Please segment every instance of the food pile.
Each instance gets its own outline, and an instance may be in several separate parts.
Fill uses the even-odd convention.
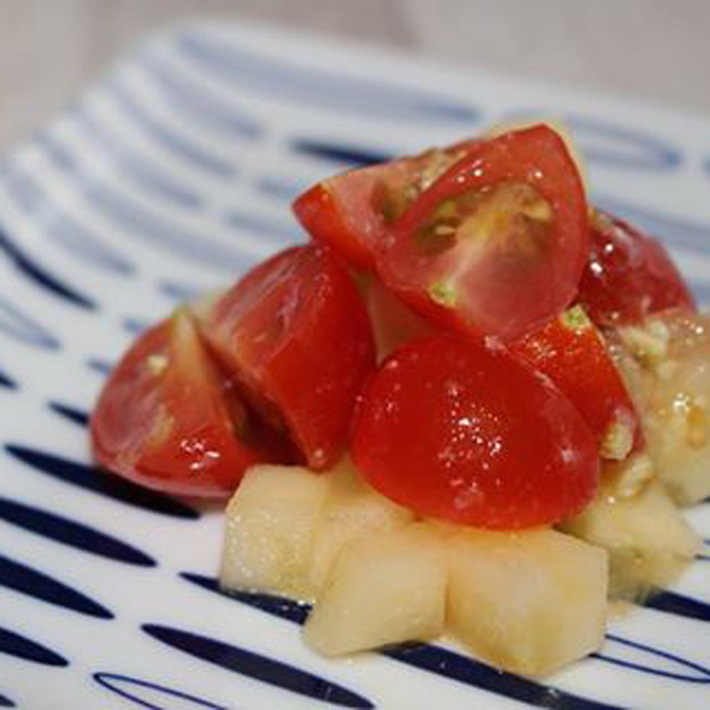
[[[477,657],[506,670],[534,675],[549,673],[601,646],[611,599],[637,600],[674,581],[701,544],[678,510],[710,494],[710,320],[697,313],[690,291],[662,245],[618,218],[589,206],[578,162],[564,137],[550,125],[538,123],[330,177],[301,195],[292,207],[312,241],[284,250],[247,272],[230,288],[180,309],[140,336],[112,372],[93,411],[91,430],[94,455],[105,468],[152,488],[179,495],[229,499],[221,580],[224,589],[282,594],[315,604],[303,631],[306,642],[326,656],[451,634]]]

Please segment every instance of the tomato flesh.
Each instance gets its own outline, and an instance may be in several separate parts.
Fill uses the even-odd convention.
[[[424,191],[391,228],[392,236],[384,241],[377,254],[377,270],[383,281],[409,305],[442,326],[475,335],[490,334],[510,342],[563,311],[574,298],[587,255],[589,241],[586,203],[582,182],[576,166],[561,137],[546,125],[538,125],[475,143],[463,157]]]
[[[607,458],[624,459],[639,438],[640,430],[637,416],[629,394],[601,335],[580,307],[576,306],[510,346],[511,352],[550,378],[578,409],[597,438],[601,455]]]
[[[590,254],[580,283],[578,299],[594,322],[602,326],[612,326],[636,323],[653,314],[671,308],[694,311],[696,307],[690,290],[662,244],[641,232],[626,222],[604,212],[597,211],[592,218]]]
[[[206,497],[226,497],[234,491],[247,467],[257,461],[281,460],[280,451],[270,441],[259,442],[246,410],[225,379],[208,357],[190,317],[185,311],[179,311],[140,336],[111,373],[101,393],[91,418],[92,449],[98,462],[110,470],[145,486],[173,494]]]
[[[375,374],[365,392],[354,426],[352,456],[360,472],[378,492],[422,515],[462,524],[497,529],[516,529],[554,523],[580,510],[595,494],[598,460],[595,437],[574,406],[551,382],[517,360],[504,347],[442,335],[415,341],[392,354]]]
[[[288,433],[309,466],[315,470],[323,470],[334,464],[346,447],[352,410],[365,378],[373,368],[375,357],[372,331],[363,303],[345,268],[329,249],[311,244],[285,250],[252,269],[213,305],[202,322],[202,332],[227,371],[233,376],[252,405],[274,426]]]
[[[346,172],[320,182],[298,197],[292,206],[295,215],[314,240],[330,246],[356,268],[370,271],[374,270],[376,248],[386,237],[390,223],[435,179],[462,156],[474,142],[467,141],[442,149],[432,149],[418,156],[409,157]]]

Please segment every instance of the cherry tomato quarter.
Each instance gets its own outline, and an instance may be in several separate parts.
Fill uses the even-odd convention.
[[[182,310],[141,335],[113,370],[101,393],[91,418],[91,434],[94,453],[99,463],[110,470],[145,486],[173,494],[208,497],[227,497],[236,488],[246,468],[257,461],[280,460],[282,451],[266,439],[261,442],[245,408],[229,384],[210,359],[187,312]]]
[[[372,378],[364,394],[355,422],[352,449],[353,460],[365,479],[382,494],[424,516],[462,524],[495,529],[515,529],[551,524],[579,511],[595,495],[598,461],[595,437],[572,403],[544,376],[521,363],[502,346],[481,341],[464,342],[447,334],[411,342],[391,355]]]
[[[389,226],[421,192],[449,167],[464,155],[473,141],[467,141],[442,149],[432,149],[418,156],[408,157],[345,172],[318,183],[296,199],[292,207],[297,218],[315,240],[330,246],[356,268],[370,271],[374,269],[374,253],[377,245],[385,239]]]
[[[601,457],[623,460],[640,437],[639,421],[629,394],[619,372],[610,355],[603,337],[580,306],[575,306],[510,346],[511,352],[549,377],[577,408],[597,438]]]
[[[540,125],[507,133],[472,145],[463,157],[423,191],[391,228],[392,236],[384,241],[377,253],[377,268],[382,280],[410,306],[443,326],[478,336],[488,334],[510,342],[562,312],[574,299],[588,252],[589,237],[586,200],[578,169],[562,138],[547,125]]]
[[[309,466],[315,470],[327,469],[340,457],[347,443],[352,412],[364,380],[374,367],[375,353],[371,325],[358,291],[341,262],[328,248],[311,244],[285,250],[252,269],[214,304],[202,322],[203,334],[225,368],[239,384],[245,396],[271,425],[288,433]]]
[[[590,254],[581,280],[578,299],[594,322],[602,326],[613,326],[637,323],[652,314],[673,308],[695,312],[695,302],[687,285],[662,244],[633,227],[629,223],[601,211],[595,211],[592,217]]]

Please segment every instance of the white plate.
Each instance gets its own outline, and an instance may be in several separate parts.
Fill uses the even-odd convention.
[[[414,710],[535,706],[581,710],[605,708],[704,708],[710,706],[710,606],[710,558],[699,558],[672,594],[613,623],[603,652],[539,683],[501,674],[440,647],[424,647],[334,663],[315,656],[302,645],[296,623],[222,596],[196,583],[214,577],[220,541],[220,513],[195,510],[99,477],[89,468],[84,420],[108,365],[129,342],[136,328],[164,314],[181,297],[229,281],[251,264],[300,235],[289,213],[289,200],[309,183],[350,163],[416,150],[461,138],[493,122],[524,116],[559,116],[573,128],[590,165],[595,199],[666,239],[701,300],[710,298],[710,121],[608,98],[592,97],[464,69],[432,66],[412,57],[342,46],[253,26],[190,25],[151,39],[40,133],[5,157],[0,172],[0,399],[2,429],[0,513],[0,694],[19,708],[63,710],[83,708],[258,708],[371,707]],[[710,507],[706,503],[690,514],[701,532],[710,536]],[[293,608],[273,605],[266,610],[293,616]]]

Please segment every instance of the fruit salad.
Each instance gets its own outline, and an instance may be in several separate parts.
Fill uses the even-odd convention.
[[[307,645],[330,657],[406,642],[447,636],[497,668],[529,675],[548,674],[598,649],[603,642],[610,600],[638,601],[673,582],[699,550],[700,541],[679,510],[710,495],[710,320],[697,312],[692,295],[662,244],[633,226],[588,204],[579,160],[565,135],[544,122],[502,131],[327,178],[295,199],[293,212],[311,238],[260,263],[229,287],[181,308],[139,336],[108,378],[91,417],[94,457],[108,470],[161,492],[227,500],[221,588],[282,595],[314,605],[302,634]]]

